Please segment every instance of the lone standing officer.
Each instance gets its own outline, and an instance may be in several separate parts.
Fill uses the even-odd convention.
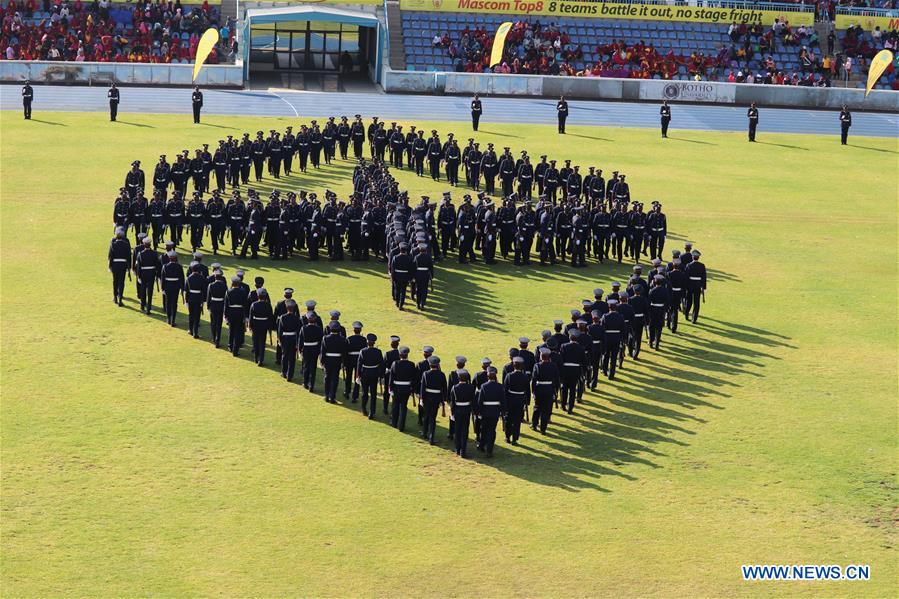
[[[31,120],[32,104],[34,94],[32,86],[30,84],[30,80],[26,80],[22,89],[22,96],[24,115],[24,120]]]
[[[194,90],[192,94],[192,103],[194,124],[200,124],[200,117],[201,109],[203,105],[203,95],[200,90],[199,86],[195,86]]]
[[[669,125],[671,118],[671,110],[666,99],[660,109],[661,125],[661,134],[662,138],[668,138],[667,133]]]
[[[558,134],[565,134],[565,124],[569,111],[567,102],[564,96],[561,96],[559,101],[557,104],[558,128]]]
[[[482,113],[482,103],[479,97],[479,94],[476,93],[471,103],[471,109],[472,127],[474,131],[478,131],[479,120]]]
[[[748,136],[750,142],[755,142],[756,131],[759,120],[759,112],[756,103],[752,102],[748,110],[747,115],[749,123]]]
[[[115,83],[116,82],[112,82],[107,94],[109,101],[110,121],[115,122],[117,117],[118,106],[120,99],[120,92]]]
[[[852,124],[852,117],[847,105],[844,104],[839,116],[841,128],[841,145],[847,145],[848,136],[849,130]]]

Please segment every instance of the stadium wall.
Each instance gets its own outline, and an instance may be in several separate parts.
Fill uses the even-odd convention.
[[[60,84],[107,84],[114,81],[118,84],[162,85],[181,86],[200,85],[206,87],[231,87],[240,88],[244,86],[243,65],[205,65],[199,73],[196,82],[192,81],[193,65],[136,63],[76,62],[36,61],[0,61],[0,81],[19,83],[27,79],[34,82]]]
[[[396,93],[423,93],[459,95],[470,95],[476,92],[487,95],[557,97],[561,95],[571,98],[602,100],[700,102],[707,103],[745,105],[756,101],[759,105],[805,108],[838,108],[845,104],[856,110],[899,111],[899,93],[893,91],[875,90],[865,99],[864,90],[844,88],[824,88],[707,82],[541,76],[537,75],[514,75],[436,72],[395,71],[387,68],[381,80],[385,91]]]

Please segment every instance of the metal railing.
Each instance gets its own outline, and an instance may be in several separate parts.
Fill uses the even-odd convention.
[[[887,9],[867,7],[837,7],[836,14],[860,16],[885,17],[888,18],[899,18],[899,9]]]

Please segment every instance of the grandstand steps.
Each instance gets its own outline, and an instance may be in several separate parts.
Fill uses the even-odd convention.
[[[391,0],[386,3],[387,9],[387,18],[389,37],[389,61],[390,67],[396,70],[406,70],[406,64],[404,40],[402,19],[398,0]]]

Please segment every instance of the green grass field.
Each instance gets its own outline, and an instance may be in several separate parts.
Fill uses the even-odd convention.
[[[206,117],[203,126],[190,126],[189,117],[124,114],[112,125],[104,114],[42,113],[25,123],[17,112],[3,112],[0,203],[2,258],[2,585],[4,596],[598,596],[895,596],[897,591],[897,140],[856,138],[845,148],[834,137],[761,134],[759,144],[747,144],[743,133],[676,132],[664,142],[655,130],[574,127],[562,138],[551,127],[486,124],[477,140],[627,172],[634,198],[663,201],[669,220],[668,251],[692,239],[711,271],[704,319],[664,338],[661,352],[644,350],[642,363],[627,362],[615,385],[604,383],[573,416],[557,414],[549,436],[525,435],[519,448],[499,443],[494,459],[458,460],[444,437],[437,448],[420,441],[414,423],[405,434],[364,418],[355,406],[327,404],[266,369],[187,336],[185,314],[178,331],[138,312],[130,282],[125,308],[113,307],[105,262],[114,196],[132,159],[141,159],[149,175],[157,157],[233,134],[300,124],[297,119]],[[398,334],[413,348],[432,343],[449,368],[454,354],[502,360],[520,333],[533,337],[598,287],[625,276],[626,267],[592,265],[586,269],[440,264],[430,313],[396,312],[379,265],[225,260],[228,273],[239,265],[277,291],[286,286],[380,335]],[[743,583],[741,564],[870,564],[869,582]],[[350,164],[283,181],[285,188],[347,192]],[[404,173],[399,177],[412,193],[438,195],[445,187]],[[416,123],[425,127],[469,137],[467,123]]]

